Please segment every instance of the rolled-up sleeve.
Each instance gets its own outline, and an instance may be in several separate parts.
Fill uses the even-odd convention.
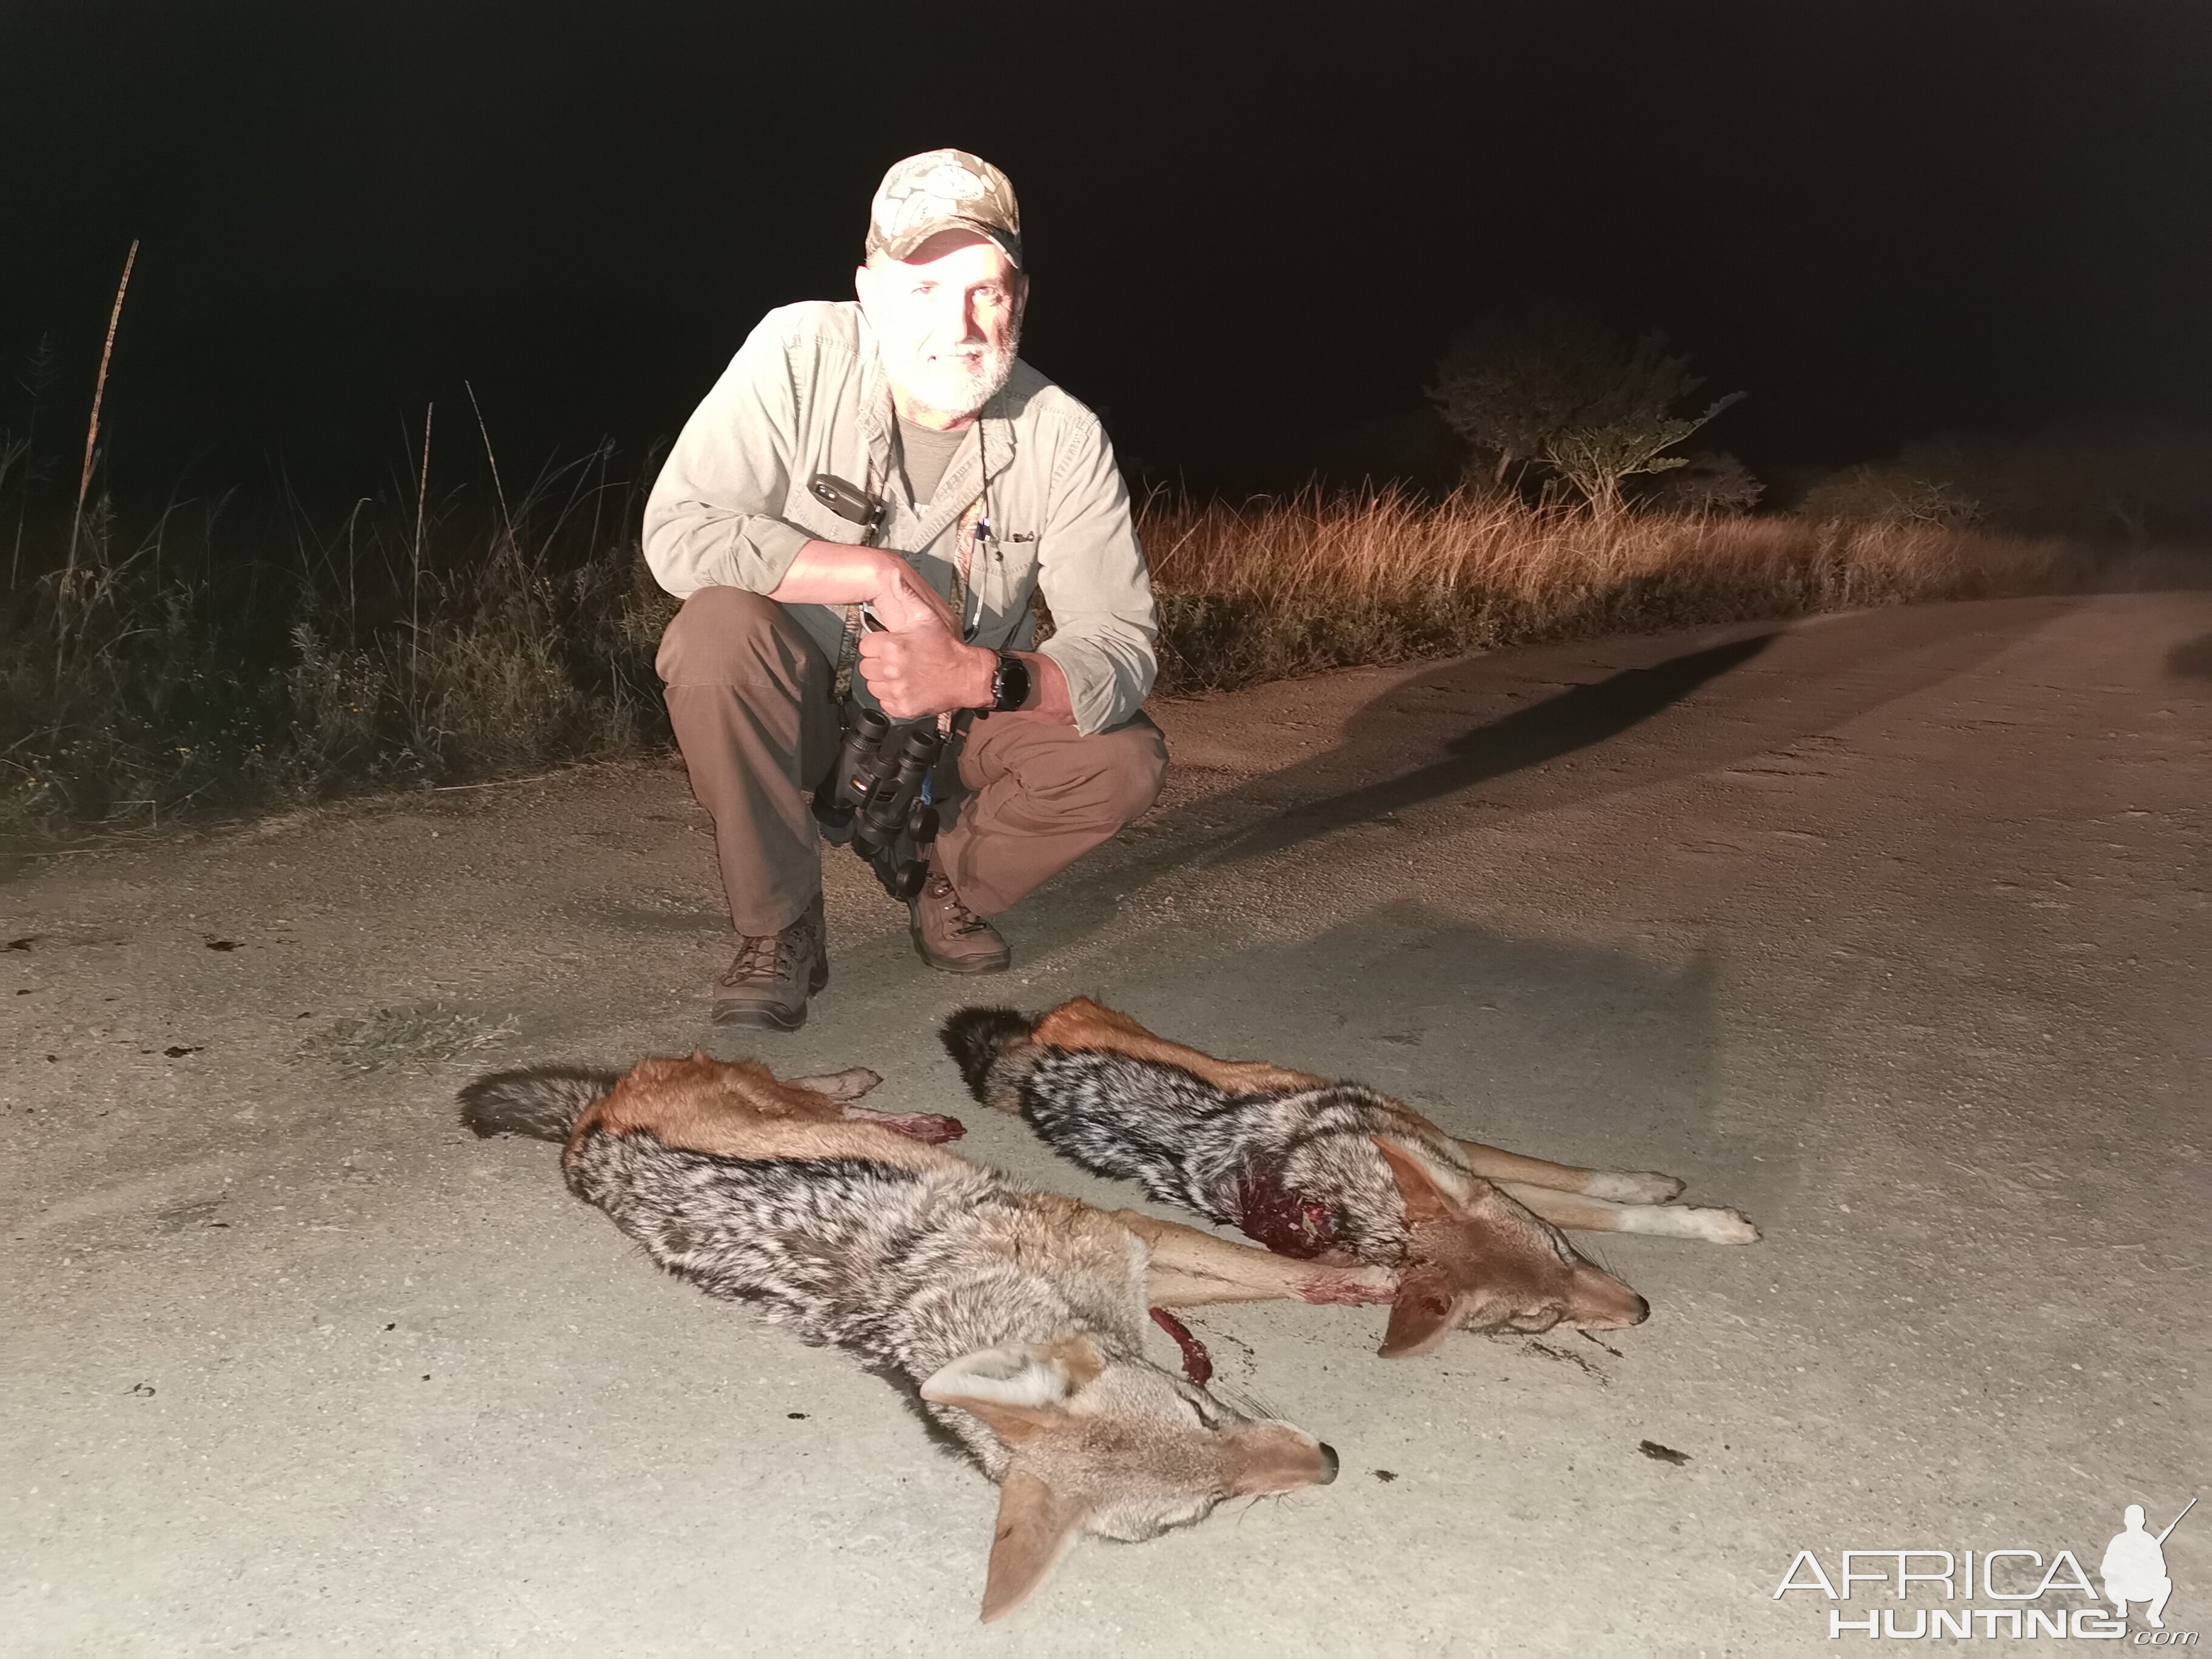
[[[648,497],[643,525],[644,556],[660,586],[681,599],[705,586],[731,586],[765,594],[777,587],[809,536],[776,514],[786,501],[798,422],[789,356],[776,318],[772,315],[751,333],[681,432]]]
[[[1094,418],[1082,422],[1070,433],[1052,482],[1043,535],[1040,538],[1038,580],[1054,621],[1054,633],[1038,649],[1059,665],[1066,679],[1075,724],[1086,735],[1106,730],[1127,721],[1141,706],[1157,677],[1157,609],[1127,489],[1103,428]]]

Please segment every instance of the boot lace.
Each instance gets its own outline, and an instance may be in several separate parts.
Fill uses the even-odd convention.
[[[988,929],[988,922],[970,910],[961,899],[947,877],[933,873],[929,881],[927,896],[937,905],[949,925],[949,931],[955,935],[966,935]]]
[[[741,936],[739,950],[728,971],[722,976],[721,984],[733,986],[753,981],[772,981],[788,975],[794,965],[799,945],[799,929],[794,927],[772,935]]]

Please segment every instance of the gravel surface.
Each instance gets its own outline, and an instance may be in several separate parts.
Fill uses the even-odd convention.
[[[599,768],[13,864],[0,877],[0,1650],[11,1655],[1765,1654],[1832,1652],[1828,1613],[2089,1605],[2063,1587],[2033,1602],[1774,1591],[1802,1549],[1840,1587],[1843,1550],[2069,1550],[2093,1573],[2129,1502],[2163,1526],[2206,1475],[2208,965],[2212,597],[2154,594],[1952,605],[1518,651],[1411,669],[1359,671],[1157,708],[1178,764],[1158,810],[1006,918],[1013,973],[971,983],[931,975],[856,860],[829,863],[834,979],[798,1035],[728,1034],[704,1024],[704,986],[729,953],[703,818],[670,764]],[[1380,1310],[1261,1306],[1192,1317],[1223,1376],[1340,1449],[1340,1482],[1139,1547],[1080,1544],[1030,1606],[988,1630],[975,1622],[996,1493],[933,1443],[884,1381],[662,1276],[561,1186],[551,1147],[468,1138],[452,1095],[476,1071],[538,1059],[617,1063],[699,1045],[797,1073],[873,1066],[887,1103],[966,1119],[965,1152],[1073,1192],[1130,1203],[967,1100],[929,1032],[963,1000],[1047,1004],[1097,994],[1176,1038],[1375,1083],[1464,1133],[1573,1162],[1672,1171],[1765,1228],[1752,1248],[1601,1238],[1595,1252],[1652,1300],[1650,1323],[1607,1338],[1458,1338],[1429,1360],[1379,1361]],[[2167,1542],[2172,1631],[2212,1629],[2212,1512],[2199,1509]]]

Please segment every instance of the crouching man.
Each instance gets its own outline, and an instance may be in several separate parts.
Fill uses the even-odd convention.
[[[1155,678],[1156,610],[1126,490],[1097,418],[1015,356],[1028,292],[1016,200],[1005,174],[972,155],[939,149],[896,163],[875,194],[854,303],[806,302],[772,311],[748,338],[675,443],[646,507],[644,551],[657,580],[684,603],[663,638],[657,665],[695,795],[714,819],[719,862],[739,949],[713,992],[715,1022],[793,1030],[827,979],[819,841],[808,798],[836,757],[847,697],[900,721],[979,709],[957,752],[957,787],[910,921],[915,947],[933,968],[965,975],[1004,969],[1011,953],[989,921],[1146,809],[1157,797],[1168,761],[1161,733],[1139,710]],[[1041,590],[1055,628],[1036,649],[1031,597]]]

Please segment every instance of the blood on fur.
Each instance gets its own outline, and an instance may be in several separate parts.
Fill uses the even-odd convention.
[[[1248,1165],[1240,1174],[1231,1205],[1236,1224],[1243,1231],[1271,1251],[1298,1260],[1312,1260],[1342,1248],[1338,1217],[1331,1206],[1288,1189],[1273,1170]]]

